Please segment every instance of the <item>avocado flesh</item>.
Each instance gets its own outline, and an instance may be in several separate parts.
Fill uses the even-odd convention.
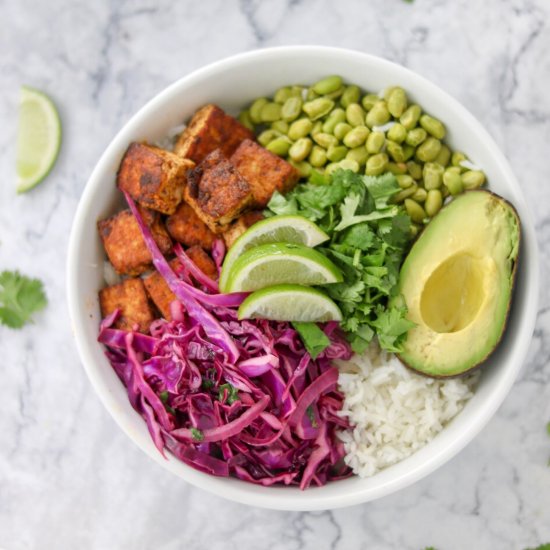
[[[405,364],[422,373],[437,377],[455,376],[469,371],[487,358],[497,345],[505,328],[512,292],[520,239],[520,224],[516,211],[507,201],[489,191],[471,191],[457,197],[429,223],[411,249],[401,269],[399,288],[408,308],[408,318],[417,325],[408,332],[403,352],[398,356]]]

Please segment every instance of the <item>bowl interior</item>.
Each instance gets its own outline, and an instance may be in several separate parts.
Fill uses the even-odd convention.
[[[87,184],[76,214],[71,236],[68,260],[68,297],[74,332],[82,361],[92,383],[103,402],[120,426],[149,456],[186,481],[217,494],[244,503],[286,510],[310,510],[340,507],[374,499],[408,485],[429,473],[453,456],[477,434],[495,412],[509,390],[523,362],[534,326],[538,288],[538,270],[533,226],[519,187],[507,162],[485,130],[461,105],[430,82],[402,67],[382,59],[351,51],[318,47],[288,47],[251,52],[213,64],[178,81],[153,99],[132,118],[114,139],[99,161]],[[345,80],[373,92],[398,84],[406,89],[412,101],[418,102],[425,110],[444,121],[448,129],[448,143],[454,148],[463,151],[486,172],[491,190],[505,197],[515,205],[522,221],[523,241],[514,302],[506,334],[498,350],[485,365],[478,389],[463,411],[429,444],[409,458],[367,479],[352,478],[302,492],[294,488],[280,487],[262,488],[238,480],[216,478],[194,470],[173,458],[163,459],[153,445],[144,422],[129,404],[125,390],[104,356],[102,347],[96,340],[100,316],[96,292],[103,286],[103,264],[105,257],[96,228],[97,221],[113,213],[120,204],[120,195],[115,186],[116,171],[126,147],[133,140],[157,141],[163,138],[171,128],[184,122],[202,105],[212,102],[234,114],[256,97],[270,94],[283,84],[310,83],[327,74],[341,74]]]

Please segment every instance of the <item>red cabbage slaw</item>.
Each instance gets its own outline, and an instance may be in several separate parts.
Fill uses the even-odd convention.
[[[111,328],[119,313],[115,312],[102,321],[98,340],[107,347],[106,356],[127,389],[130,403],[145,420],[155,445],[164,457],[166,449],[185,463],[201,471],[220,476],[231,476],[265,486],[276,484],[298,485],[301,489],[349,476],[352,472],[344,463],[345,448],[335,432],[348,426],[347,421],[338,415],[344,397],[337,389],[338,370],[331,363],[332,359],[349,359],[351,351],[337,322],[326,323],[322,328],[332,343],[314,360],[309,356],[297,332],[287,323],[262,320],[237,320],[237,308],[247,294],[218,294],[217,284],[199,271],[178,244],[173,251],[182,263],[176,274],[162,254],[130,197],[124,195],[139,225],[156,267],[178,299],[171,303],[171,322],[161,318],[152,323],[148,334]],[[214,247],[214,259],[219,268],[225,251],[221,240]]]

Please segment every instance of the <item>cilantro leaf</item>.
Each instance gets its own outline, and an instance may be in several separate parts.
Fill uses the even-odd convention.
[[[204,437],[204,435],[202,431],[196,428],[193,427],[190,429],[193,440],[199,442],[203,441]]]
[[[330,340],[317,324],[310,322],[293,322],[292,324],[298,333],[307,350],[311,357],[315,360],[321,352],[325,350],[330,344]]]
[[[343,315],[341,325],[354,351],[363,352],[376,335],[381,346],[389,351],[399,352],[409,329],[414,325],[406,319],[407,310],[404,303],[389,308],[390,299],[394,300],[398,291],[399,271],[411,239],[411,221],[403,206],[392,204],[391,199],[400,189],[395,176],[389,173],[374,177],[356,174],[349,170],[337,170],[329,175],[313,172],[309,183],[297,186],[285,196],[275,193],[268,205],[268,215],[293,212],[314,221],[330,236],[330,240],[317,249],[332,260],[344,273],[345,283],[326,285],[323,289],[339,306]]]
[[[3,271],[0,275],[0,322],[11,328],[18,329],[22,327],[28,322],[32,321],[32,314],[45,308],[47,301],[42,282],[37,279],[32,279],[21,274],[17,271]]]
[[[225,395],[227,395],[226,399],[227,404],[232,405],[235,401],[239,400],[237,388],[228,383],[226,383],[219,386],[218,395],[218,400],[223,401]],[[227,390],[227,394],[226,393]]]

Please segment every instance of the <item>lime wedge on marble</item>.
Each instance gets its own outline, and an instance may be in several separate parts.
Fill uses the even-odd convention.
[[[45,178],[53,166],[57,158],[61,142],[61,128],[60,119],[56,107],[50,98],[42,92],[28,87],[22,86],[20,96],[18,130],[16,155],[17,193],[23,193],[33,188]]]

